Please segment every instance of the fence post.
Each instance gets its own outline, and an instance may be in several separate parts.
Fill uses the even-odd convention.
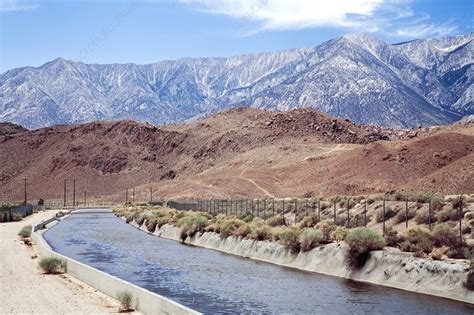
[[[305,216],[309,215],[308,214],[308,198],[306,198],[305,203]]]
[[[384,196],[383,203],[383,236],[385,236],[385,208],[386,196]]]
[[[347,210],[347,228],[349,228],[350,224],[350,215],[349,206],[351,197],[350,199],[350,196],[347,200],[346,204]]]
[[[264,213],[264,220],[266,220],[266,197],[263,201]]]
[[[254,200],[252,197],[251,202],[251,213],[253,217],[254,215]]]
[[[284,217],[285,207],[285,198],[283,198],[282,201],[282,209],[281,216]]]
[[[334,198],[333,205],[333,218],[335,224],[336,222],[337,215],[336,210],[336,201]]]
[[[274,218],[275,214],[275,198],[272,198],[272,215]]]
[[[259,210],[260,199],[257,199],[256,203],[257,217],[260,218],[260,208]]]
[[[459,230],[460,246],[462,247],[463,240],[462,235],[462,217],[463,199],[463,195],[461,195],[459,200]]]
[[[406,209],[405,208],[406,222],[406,229],[408,229],[408,195],[405,200],[405,207]]]
[[[432,196],[431,194],[429,201],[429,212],[428,217],[429,229],[432,230],[432,218],[431,220],[432,214]]]
[[[367,225],[367,200],[368,196],[366,196],[364,200],[364,227],[368,226]]]
[[[297,222],[297,218],[298,208],[297,201],[298,201],[296,197],[295,199],[295,218],[294,222],[296,226]]]
[[[321,219],[321,206],[320,202],[321,204],[321,200],[322,199],[318,198],[318,220],[320,223]]]

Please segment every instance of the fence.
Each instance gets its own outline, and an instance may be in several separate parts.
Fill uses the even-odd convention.
[[[32,214],[34,210],[37,210],[38,208],[37,206],[29,205],[17,205],[19,206],[14,206],[10,207],[0,208],[0,222],[7,222],[19,220],[24,217]]]
[[[438,219],[441,200],[431,197],[423,202],[404,198],[390,199],[386,197],[378,200],[366,198],[357,200],[350,198],[334,198],[330,200],[325,200],[321,198],[277,198],[255,199],[213,199],[178,201],[167,201],[166,205],[177,210],[198,211],[205,212],[215,216],[219,214],[256,217],[266,220],[272,217],[281,216],[287,224],[299,224],[305,217],[312,216],[318,220],[331,219],[338,225],[349,228],[365,226],[373,219],[369,214],[370,210],[375,210],[375,221],[379,224],[383,235],[387,233],[386,221],[396,216],[399,224],[405,222],[405,228],[409,228],[409,220],[416,216],[431,230],[434,222]],[[452,210],[448,213],[442,213],[448,216],[450,220],[458,221],[460,237],[462,241],[462,220],[465,214],[463,210],[464,200],[462,196],[452,201]],[[433,210],[437,211],[436,216]]]

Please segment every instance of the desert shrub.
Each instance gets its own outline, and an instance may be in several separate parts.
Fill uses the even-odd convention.
[[[266,222],[269,226],[274,227],[284,225],[286,225],[285,218],[282,216],[275,216],[266,220]]]
[[[390,207],[386,207],[385,210],[385,220],[387,220],[397,215],[398,211]],[[384,217],[383,208],[381,209],[379,209],[376,214],[376,222],[379,223],[383,221],[384,219]]]
[[[248,237],[248,236],[251,232],[251,230],[248,225],[249,224],[241,224],[233,233],[233,235],[237,237]]]
[[[375,201],[375,199],[369,198],[367,198],[367,205],[370,205],[374,203]]]
[[[462,234],[468,234],[472,233],[472,228],[469,226],[463,226],[462,229]]]
[[[395,191],[394,198],[396,201],[400,201],[404,200],[404,194],[398,191],[396,193]]]
[[[464,202],[462,198],[459,196],[455,198],[451,201],[451,204],[454,210],[455,209],[459,209],[459,208],[461,204],[461,202]]]
[[[316,228],[322,231],[323,233],[324,239],[327,243],[328,242],[331,240],[331,233],[336,230],[337,227],[336,226],[332,220],[323,220],[316,225]]]
[[[420,211],[415,217],[415,222],[418,224],[429,224],[429,214],[428,210],[424,210],[426,211]],[[431,219],[431,223],[435,223],[436,222],[436,218],[432,213]]]
[[[235,231],[241,226],[247,226],[245,225],[247,224],[240,220],[236,219],[232,219],[224,221],[220,225],[220,234],[221,238],[226,238],[234,234]]]
[[[208,223],[208,218],[204,216],[200,215],[195,215],[197,216],[190,216],[181,218],[178,222],[178,226],[181,227],[181,230],[180,237],[183,242],[187,237],[191,237],[195,235],[197,232],[205,230],[204,229]]]
[[[254,224],[250,226],[251,233],[247,236],[251,239],[262,241],[268,239],[269,239],[270,233],[270,229],[268,226],[261,224]]]
[[[446,246],[441,246],[443,247],[435,248],[433,249],[431,253],[431,257],[435,260],[441,260],[443,255],[446,255],[449,250],[450,249]]]
[[[331,232],[330,237],[332,240],[337,241],[344,241],[347,235],[348,231],[348,229],[344,227],[338,227],[333,231]]]
[[[307,228],[299,235],[299,239],[301,250],[304,252],[309,251],[321,243],[324,239],[323,233],[320,230],[312,228]]]
[[[253,221],[254,217],[252,214],[248,213],[246,214],[245,214],[239,217],[239,219],[240,219],[246,223],[249,223]]]
[[[464,284],[465,287],[469,290],[474,291],[474,270],[470,270],[468,273],[466,281]]]
[[[355,214],[354,216],[350,218],[349,227],[351,228],[360,227],[364,226],[364,219],[363,215],[359,214]],[[367,216],[367,222],[369,222],[369,216]]]
[[[431,196],[431,194],[427,193],[420,193],[416,195],[411,199],[414,201],[418,203],[428,203]]]
[[[407,251],[417,253],[431,253],[433,246],[432,240],[431,242],[430,232],[426,229],[418,227],[408,229],[406,233],[405,240],[399,247],[402,251]]]
[[[131,292],[127,291],[120,291],[117,295],[117,299],[118,299],[121,305],[119,311],[122,312],[127,312],[132,310],[132,304],[133,296]]]
[[[336,218],[336,220],[334,222],[336,226],[346,226],[347,224],[347,216],[345,215],[338,215]]]
[[[458,216],[458,212],[456,209],[448,208],[446,209],[444,209],[438,212],[434,215],[437,221],[444,222],[445,222],[449,221],[453,219],[456,220]]]
[[[433,195],[431,201],[432,210],[436,212],[442,210],[445,204],[444,198],[438,195]]]
[[[146,218],[147,217],[143,214],[138,215],[135,219],[135,222],[140,226],[142,225]]]
[[[43,257],[39,262],[39,267],[47,274],[55,274],[64,272],[66,269],[66,262],[63,260],[59,258],[55,257]]]
[[[299,222],[298,227],[302,229],[305,228],[309,228],[313,227],[319,222],[318,218],[315,214],[311,214],[307,216],[306,216]]]
[[[449,258],[460,259],[468,259],[473,260],[474,258],[474,246],[463,243],[462,245],[457,246],[453,248],[449,248],[447,255]]]
[[[386,245],[389,246],[393,247],[397,246],[400,240],[400,238],[397,231],[390,227],[386,229],[384,239],[385,237]]]
[[[31,225],[27,225],[23,227],[22,228],[17,235],[23,238],[27,238],[31,236],[32,228],[32,226]]]
[[[293,254],[296,254],[300,252],[301,247],[299,239],[301,232],[301,230],[295,227],[290,227],[281,232],[279,236],[280,240],[280,241],[285,247],[288,250]]]
[[[460,246],[460,242],[459,237],[456,231],[448,225],[446,224],[438,224],[440,225],[436,225],[432,233],[432,237],[434,245],[435,246],[439,247],[443,246],[447,246],[449,248],[454,248]]]
[[[373,250],[377,250],[382,249],[385,245],[385,241],[383,237],[376,232],[368,228],[361,227],[351,230],[347,235],[345,241],[348,245],[349,249],[347,253],[347,261],[350,266],[358,268],[362,267],[365,263],[368,257],[369,252]]]
[[[149,217],[146,222],[146,226],[148,231],[152,233],[155,231],[157,225],[158,219],[157,217]]]
[[[396,214],[395,221],[396,223],[400,223],[404,222],[408,219],[409,220],[415,217],[416,216],[416,212],[413,208],[409,208],[407,213],[405,209],[400,210],[397,215]]]

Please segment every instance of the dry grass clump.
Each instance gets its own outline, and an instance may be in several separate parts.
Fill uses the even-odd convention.
[[[262,223],[257,221],[250,224],[249,227],[251,231],[251,233],[246,236],[250,239],[261,241],[269,239],[271,235],[270,232],[270,228]]]
[[[333,231],[332,231],[330,235],[330,239],[337,242],[344,241],[346,237],[349,230],[347,228],[343,227],[338,227]],[[327,238],[326,239],[327,241]]]
[[[39,267],[47,274],[56,274],[65,272],[66,268],[66,261],[56,257],[43,257],[39,262]]]
[[[117,294],[117,299],[119,300],[120,304],[119,312],[129,312],[133,311],[132,304],[133,296],[131,292],[127,291],[122,291]]]
[[[398,223],[406,222],[406,220],[409,220],[415,217],[416,215],[416,210],[410,207],[408,210],[408,212],[404,209],[399,211],[395,218],[395,222]]]
[[[180,237],[183,242],[185,241],[187,237],[192,237],[198,232],[204,232],[204,228],[208,225],[208,217],[201,215],[190,216],[184,217],[178,220],[177,224],[181,229]]]
[[[298,228],[294,227],[291,227],[284,229],[279,236],[280,241],[285,248],[291,252],[289,253],[295,254],[299,253],[301,249],[300,238],[301,230]]]
[[[328,242],[331,240],[331,234],[336,230],[337,226],[335,225],[333,220],[324,220],[322,221],[316,225],[316,228],[323,232],[324,239],[327,243]]]
[[[395,209],[390,207],[386,207],[385,210],[385,221],[397,215],[399,211],[399,209]],[[384,219],[384,214],[383,209],[379,209],[376,214],[376,222],[379,223],[383,221]]]
[[[383,237],[376,232],[368,228],[360,227],[352,230],[347,234],[345,242],[348,244],[349,248],[347,255],[347,262],[351,267],[360,268],[364,265],[369,255],[370,251],[383,249],[385,245],[385,241]]]
[[[320,230],[312,228],[307,228],[303,230],[299,236],[299,241],[301,250],[304,252],[310,251],[311,250],[324,241],[324,236],[322,232]]]
[[[298,223],[298,227],[302,229],[307,228],[311,228],[315,226],[319,221],[317,216],[315,214],[311,214],[302,218],[302,220]]]
[[[18,237],[19,236],[22,238],[29,238],[31,235],[32,231],[32,227],[31,225],[27,225],[23,227],[22,228],[18,233]]]
[[[275,216],[270,218],[265,221],[267,225],[268,225],[271,227],[281,226],[286,225],[286,221],[284,217],[282,216]]]

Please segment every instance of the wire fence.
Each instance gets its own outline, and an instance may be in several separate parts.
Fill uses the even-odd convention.
[[[315,218],[318,222],[327,219],[333,220],[336,225],[343,226],[348,228],[363,227],[371,223],[373,228],[379,228],[384,236],[388,229],[387,221],[393,219],[390,223],[403,224],[407,230],[412,219],[416,219],[416,224],[424,224],[431,230],[435,222],[440,221],[444,222],[448,221],[455,222],[459,227],[459,234],[462,239],[462,220],[466,212],[464,198],[460,196],[451,201],[447,208],[443,210],[445,202],[437,198],[430,197],[426,200],[419,201],[408,198],[385,198],[376,200],[368,198],[359,199],[345,198],[326,200],[319,198],[276,198],[254,199],[207,199],[179,201],[175,200],[167,201],[166,205],[177,210],[205,212],[214,216],[221,214],[240,217],[250,216],[266,220],[280,215],[288,225],[296,225],[309,216]]]

